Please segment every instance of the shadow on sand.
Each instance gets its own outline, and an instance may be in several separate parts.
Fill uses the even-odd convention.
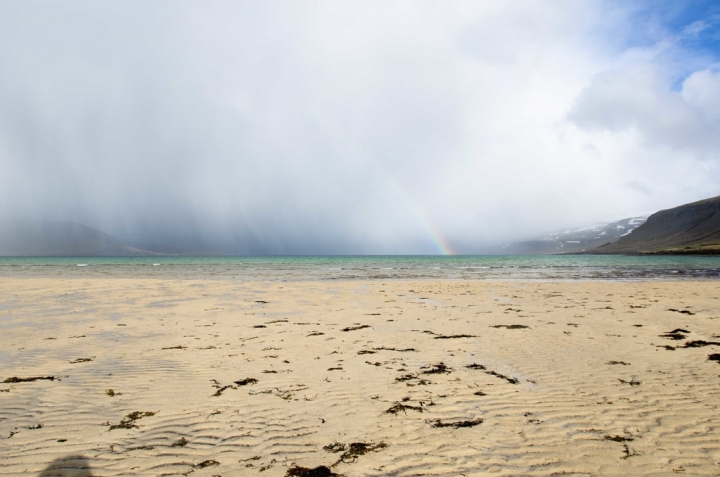
[[[92,477],[93,475],[91,467],[88,460],[82,456],[74,455],[70,455],[56,459],[45,468],[37,477]]]

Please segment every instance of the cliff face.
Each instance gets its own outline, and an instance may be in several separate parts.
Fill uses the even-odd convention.
[[[720,196],[657,212],[649,217],[645,223],[628,235],[613,243],[601,246],[589,253],[608,254],[669,253],[706,253],[713,254],[720,253]]]
[[[127,246],[115,238],[99,230],[79,224],[69,222],[14,219],[0,223],[0,256],[131,256],[154,255],[153,253]]]

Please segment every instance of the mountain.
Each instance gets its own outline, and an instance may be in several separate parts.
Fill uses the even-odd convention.
[[[538,255],[568,253],[578,253],[593,249],[609,242],[613,242],[628,234],[643,224],[648,216],[637,216],[616,221],[600,223],[586,227],[549,233],[540,238],[508,244],[497,253],[512,255],[534,254]]]
[[[660,211],[650,216],[645,223],[630,234],[613,243],[604,245],[589,252],[596,254],[720,254],[720,196]]]
[[[13,219],[0,222],[0,256],[135,256],[156,255],[155,253],[131,247],[121,242],[115,238],[99,230],[80,224],[61,221],[46,221],[23,219]]]

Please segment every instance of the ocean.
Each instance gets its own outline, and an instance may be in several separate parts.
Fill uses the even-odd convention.
[[[186,257],[174,256],[152,257],[0,257],[0,277],[64,277],[71,278],[94,277],[198,279],[231,279],[248,281],[363,280],[635,280],[662,279],[720,279],[720,257],[676,256],[623,256],[545,255],[541,256],[280,256],[258,257]]]

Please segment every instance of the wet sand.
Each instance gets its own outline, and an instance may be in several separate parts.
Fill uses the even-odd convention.
[[[238,282],[229,280],[1,278],[0,293],[0,475],[59,475],[48,466],[76,471],[78,476],[163,475],[319,475],[372,476],[459,475],[720,475],[720,283],[712,281],[612,282],[335,281],[329,282]]]

